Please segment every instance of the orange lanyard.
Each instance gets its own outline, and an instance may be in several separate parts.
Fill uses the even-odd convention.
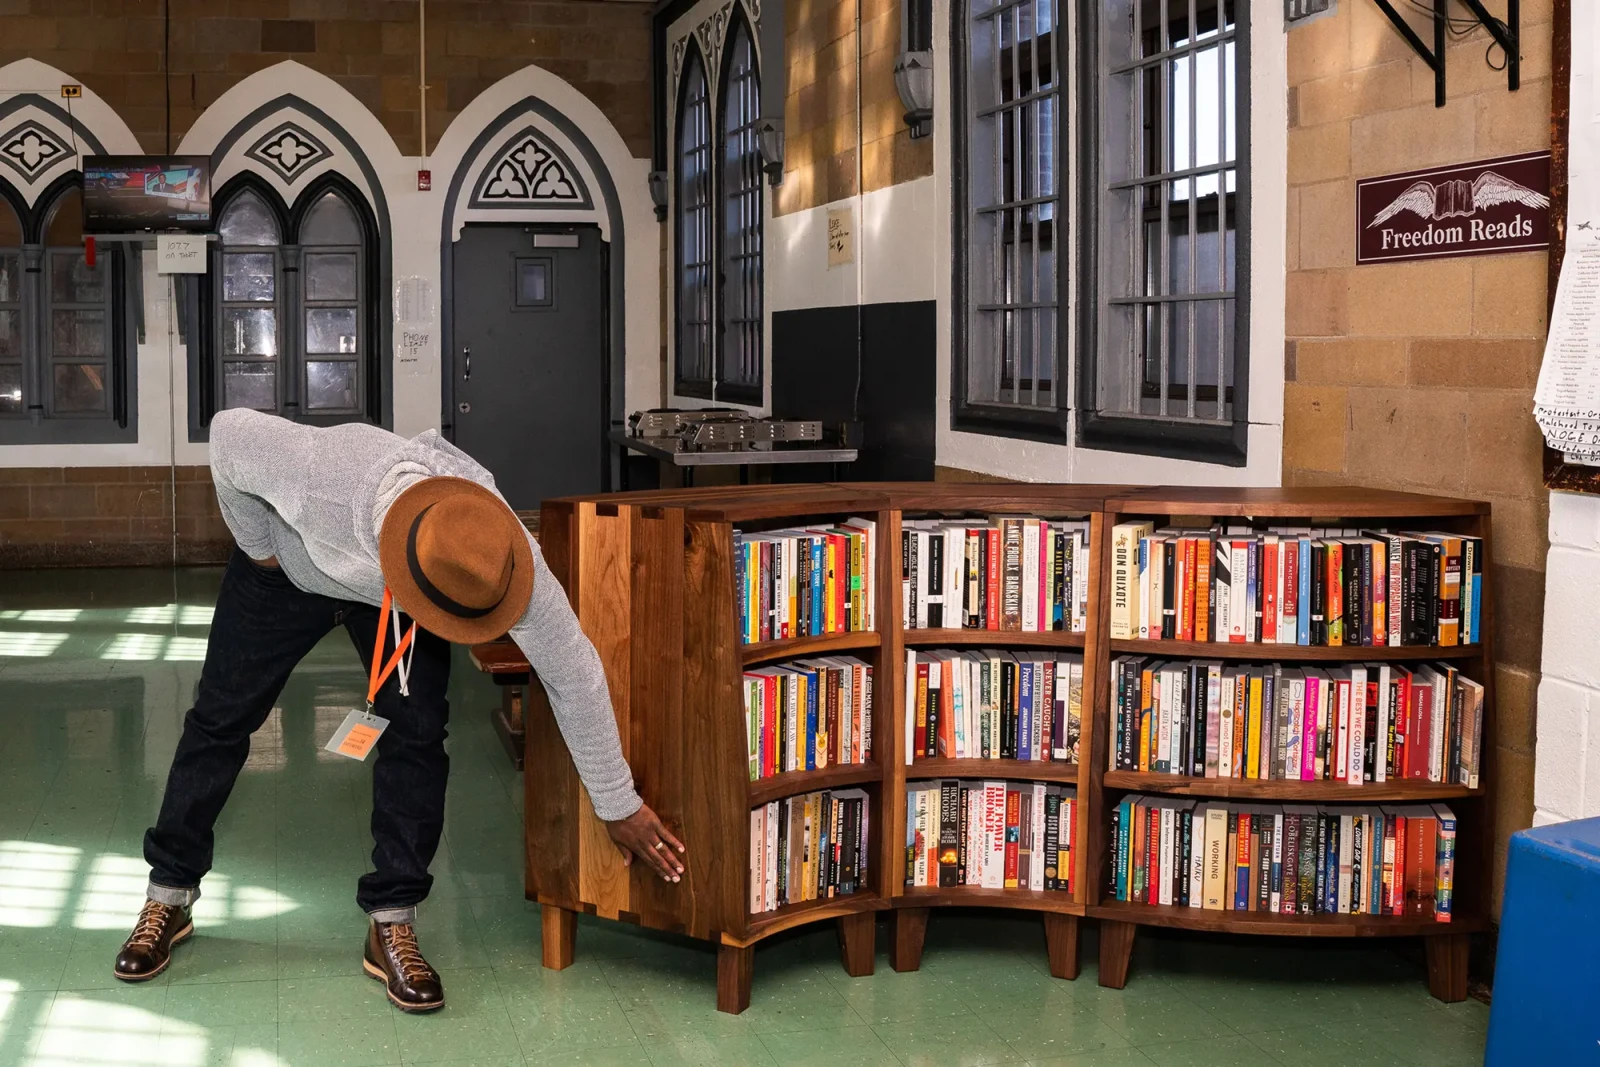
[[[415,621],[403,638],[397,638],[394,653],[380,670],[387,635],[389,619],[392,607],[392,593],[386,585],[384,592],[374,651],[371,662],[371,673],[367,704],[371,708],[381,687],[390,674],[400,667],[402,656],[412,644],[417,631],[417,625]],[[401,672],[401,683],[404,690],[409,670],[409,661]],[[399,631],[398,612],[396,612],[396,635]]]

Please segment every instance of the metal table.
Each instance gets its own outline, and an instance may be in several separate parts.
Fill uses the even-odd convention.
[[[630,436],[624,429],[616,428],[608,433],[609,441],[622,451],[620,489],[626,491],[628,487],[626,452],[633,451],[672,465],[680,470],[684,486],[692,486],[695,468],[739,466],[741,484],[747,484],[749,466],[827,463],[833,468],[831,477],[836,481],[839,476],[838,465],[855,461],[858,457],[858,449],[817,447],[797,448],[756,448],[722,451],[677,451],[657,443],[660,439]]]

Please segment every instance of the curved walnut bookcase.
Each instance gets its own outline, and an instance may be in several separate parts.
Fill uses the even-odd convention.
[[[930,483],[856,483],[670,490],[546,501],[540,523],[541,548],[605,665],[624,749],[642,793],[690,847],[683,881],[665,884],[638,864],[625,868],[582,789],[539,686],[531,686],[526,717],[526,893],[543,906],[543,964],[557,969],[572,963],[578,912],[693,936],[718,945],[718,1008],[735,1013],[749,1005],[755,946],[767,937],[810,922],[837,922],[843,967],[854,976],[873,972],[875,913],[892,913],[891,964],[898,970],[917,969],[932,909],[954,906],[1006,908],[1040,913],[1053,975],[1077,977],[1079,919],[1100,921],[1100,983],[1121,987],[1138,926],[1156,925],[1232,933],[1330,937],[1424,936],[1431,990],[1443,1000],[1464,998],[1467,936],[1488,924],[1494,803],[1492,579],[1486,583],[1483,644],[1450,649],[1348,649],[1109,641],[1109,530],[1122,516],[1298,519],[1303,523],[1452,528],[1484,538],[1489,561],[1487,504],[1355,489],[1132,489],[1120,486]],[[1125,652],[1272,662],[1450,658],[1486,687],[1482,789],[1412,782],[1354,788],[1330,783],[1224,781],[1107,771],[1110,658]],[[1455,922],[1362,916],[1283,916],[1147,906],[1104,900],[1110,808],[1124,792],[1212,798],[1275,799],[1301,803],[1448,800],[1459,815]],[[1089,519],[1092,561],[1087,634],[905,629],[900,616],[899,546],[901,519],[1019,515]],[[1081,649],[1085,666],[1085,710],[1076,765],[1001,760],[904,760],[904,674],[907,648]],[[1065,783],[1079,790],[1074,893],[905,886],[904,828],[907,781],[953,777]],[[876,631],[740,645],[735,629],[733,531],[798,525],[862,515],[878,522]],[[746,667],[834,653],[854,655],[874,665],[874,761],[750,781],[740,678]],[[863,890],[849,897],[807,902],[752,916],[748,911],[749,812],[773,799],[836,787],[862,788],[869,796],[871,861]]]
[[[1124,986],[1136,931],[1143,924],[1224,933],[1308,937],[1424,937],[1430,992],[1443,1001],[1465,1000],[1469,936],[1488,927],[1491,889],[1495,773],[1493,561],[1487,503],[1362,489],[1244,489],[1154,488],[1108,497],[1104,505],[1102,560],[1109,578],[1109,539],[1112,526],[1131,519],[1224,521],[1263,520],[1297,525],[1446,530],[1483,539],[1486,583],[1481,612],[1484,640],[1471,646],[1325,647],[1252,643],[1238,644],[1105,640],[1103,677],[1109,677],[1110,657],[1128,652],[1175,658],[1220,659],[1260,663],[1327,664],[1345,662],[1450,660],[1485,688],[1481,789],[1418,780],[1348,786],[1338,782],[1227,780],[1108,770],[1111,696],[1105,684],[1095,695],[1094,749],[1088,756],[1094,808],[1090,850],[1094,867],[1087,914],[1100,922],[1100,983],[1117,988]],[[1305,915],[1220,911],[1103,900],[1111,867],[1110,813],[1125,792],[1187,798],[1264,800],[1303,804],[1449,801],[1457,817],[1456,891],[1453,921],[1440,923],[1430,916]],[[1101,632],[1109,634],[1109,616]]]

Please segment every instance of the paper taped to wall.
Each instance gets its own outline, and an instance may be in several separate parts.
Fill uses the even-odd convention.
[[[1574,222],[1560,275],[1541,369],[1534,397],[1534,415],[1550,447],[1561,452],[1567,462],[1600,466],[1600,238],[1588,223]]]

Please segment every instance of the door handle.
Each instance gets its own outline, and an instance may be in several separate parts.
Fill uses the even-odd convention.
[[[471,352],[470,345],[463,346],[464,364],[464,368],[463,381],[470,380],[471,370]]]

